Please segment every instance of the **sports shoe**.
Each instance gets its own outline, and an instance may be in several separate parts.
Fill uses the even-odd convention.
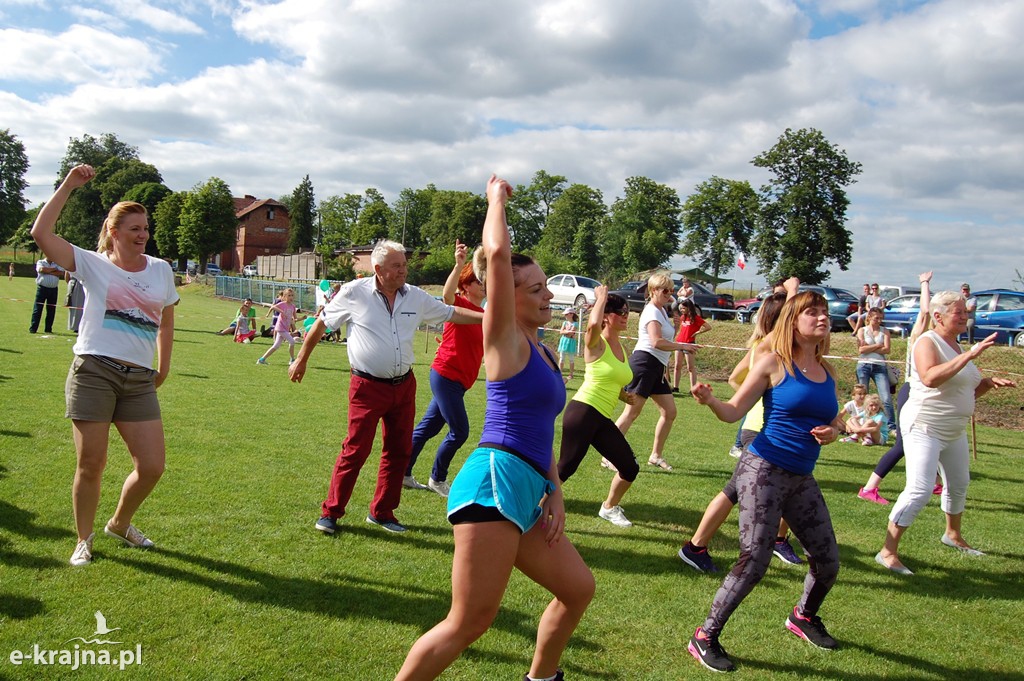
[[[786,628],[793,633],[819,648],[832,651],[838,647],[836,640],[829,635],[820,618],[816,615],[809,618],[798,615],[795,606],[785,623]]]
[[[129,547],[149,549],[155,547],[154,543],[150,540],[134,526],[130,524],[124,536],[118,534],[112,530],[109,523],[104,527],[104,533],[108,536],[117,539]]]
[[[742,454],[742,448],[734,445],[730,448],[729,452],[729,456],[735,458],[739,458]]]
[[[402,485],[406,488],[418,490],[424,490],[429,489],[427,486],[422,484],[417,481],[413,475],[404,476]]]
[[[699,572],[708,573],[713,573],[719,570],[714,564],[706,547],[695,550],[690,548],[689,542],[679,550],[678,555],[681,560],[692,567]]]
[[[974,556],[985,556],[985,553],[969,546],[962,546],[957,544],[944,533],[941,538],[941,543],[945,545],[956,549],[967,555]]]
[[[840,441],[842,443],[853,443],[857,442],[857,440],[856,436],[852,435],[851,436],[847,436],[842,438]]]
[[[266,360],[262,357],[261,357],[256,360],[256,364],[259,365],[267,365],[267,364]]]
[[[444,481],[437,481],[431,477],[428,480],[427,487],[441,496],[447,498],[450,492],[450,486]]]
[[[329,535],[333,535],[338,529],[336,520],[328,516],[323,516],[315,524],[315,529]]]
[[[773,551],[774,555],[785,563],[792,565],[798,565],[804,562],[796,553],[789,541],[787,537],[781,540],[776,540]]]
[[[882,505],[888,505],[890,502],[879,494],[877,488],[868,490],[862,487],[858,493],[858,497]]]
[[[69,563],[73,566],[80,566],[89,564],[92,560],[92,553],[91,553],[93,541],[95,534],[91,533],[88,538],[79,542],[70,559]]]
[[[688,647],[690,654],[709,670],[716,672],[730,672],[735,671],[735,667],[729,658],[727,653],[720,643],[717,636],[707,636],[699,626],[691,638]]]
[[[562,670],[558,669],[554,678],[554,681],[564,681],[564,675]],[[528,674],[524,674],[523,681],[530,681],[530,678]]]
[[[386,530],[395,533],[403,533],[407,531],[406,527],[402,525],[396,520],[379,520],[375,518],[371,514],[366,517],[366,522],[380,526]]]
[[[632,523],[627,519],[623,511],[619,505],[614,506],[610,508],[605,508],[603,503],[598,514],[600,518],[604,519],[617,526],[625,528],[632,527]]]
[[[941,495],[943,491],[943,486],[942,484],[938,484],[934,486],[932,493],[934,495]]]

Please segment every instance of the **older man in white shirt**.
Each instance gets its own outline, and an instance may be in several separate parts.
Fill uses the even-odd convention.
[[[337,519],[344,515],[360,470],[371,452],[378,424],[383,419],[383,448],[375,493],[367,520],[393,532],[403,532],[407,529],[397,521],[394,512],[399,504],[404,472],[410,456],[415,413],[416,381],[412,371],[414,334],[420,324],[450,321],[457,324],[482,323],[482,314],[444,304],[418,287],[406,284],[407,266],[404,246],[394,241],[380,241],[370,255],[376,276],[350,282],[344,285],[325,308],[307,335],[300,351],[289,371],[291,380],[301,383],[309,356],[324,334],[347,326],[347,345],[352,374],[349,389],[349,422],[348,433],[334,467],[329,490],[315,529],[331,535],[337,530]]]
[[[52,333],[58,294],[58,287],[60,279],[64,276],[64,270],[56,264],[45,257],[37,261],[36,266],[37,275],[36,279],[37,287],[34,306],[29,329],[29,333],[36,333],[43,315],[43,309],[45,305],[45,313],[44,332],[48,334]]]

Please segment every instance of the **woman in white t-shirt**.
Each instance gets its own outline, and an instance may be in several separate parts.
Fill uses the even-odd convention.
[[[661,272],[653,275],[648,279],[647,290],[648,302],[641,313],[637,343],[628,361],[633,373],[633,381],[624,390],[637,396],[628,404],[616,422],[616,426],[625,435],[642,410],[648,398],[653,399],[660,412],[651,453],[647,463],[671,472],[672,468],[663,457],[664,448],[677,412],[671,389],[666,376],[666,368],[673,351],[694,352],[698,346],[686,343],[673,342],[675,328],[668,312],[672,303],[673,281],[667,273]]]
[[[995,343],[996,333],[965,351],[959,345],[956,338],[966,330],[967,314],[964,298],[955,292],[946,291],[935,294],[930,303],[935,330],[924,332],[913,348],[910,377],[910,395],[901,412],[900,426],[904,444],[906,464],[906,486],[891,510],[884,546],[874,559],[889,570],[902,574],[913,574],[901,561],[898,553],[899,543],[904,533],[931,498],[937,469],[942,475],[944,482],[940,506],[946,515],[946,530],[941,539],[942,543],[970,555],[984,555],[963,540],[961,525],[969,480],[969,456],[966,433],[966,426],[974,410],[976,398],[993,388],[1015,386],[1012,381],[1000,378],[984,378],[972,361]]]
[[[101,229],[96,253],[72,245],[54,233],[54,225],[72,191],[90,181],[96,173],[89,165],[74,166],[39,214],[30,233],[44,253],[80,281],[85,291],[84,312],[65,388],[67,418],[71,418],[77,458],[72,497],[78,542],[69,563],[80,566],[92,562],[93,529],[99,502],[102,475],[106,464],[110,425],[114,424],[129,450],[134,467],[124,483],[115,513],[105,526],[104,533],[130,547],[149,548],[154,544],[131,524],[133,516],[161,478],[165,463],[164,434],[156,390],[168,376],[173,342],[173,307],[179,300],[169,264],[144,253],[150,234],[145,206],[132,202],[119,202],[110,211]]]

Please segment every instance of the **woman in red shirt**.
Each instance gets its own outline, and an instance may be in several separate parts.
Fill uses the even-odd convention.
[[[679,330],[675,340],[679,343],[693,344],[696,335],[711,329],[711,324],[697,314],[696,305],[690,300],[681,300],[678,305],[680,316]],[[691,389],[696,383],[696,370],[694,356],[690,353],[684,353],[676,350],[673,374],[673,392],[679,392],[679,386],[681,375],[681,365],[684,357],[690,381]]]

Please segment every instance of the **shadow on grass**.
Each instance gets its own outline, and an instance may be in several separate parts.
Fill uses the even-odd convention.
[[[8,348],[0,348],[0,352],[3,352],[13,354],[24,354],[23,351],[16,350]]]
[[[0,375],[0,381],[6,382],[4,381],[12,380],[12,377],[4,375]]]
[[[0,436],[14,437],[27,438],[31,438],[32,434],[28,432],[20,431],[15,431],[4,429],[0,429]]]
[[[15,619],[27,619],[33,617],[42,613],[44,609],[44,603],[40,599],[22,596],[11,593],[4,593],[0,592],[0,617]]]
[[[36,513],[30,512],[17,507],[4,500],[0,499],[0,527],[12,533],[32,539],[70,539],[74,537],[74,532],[68,528],[45,526],[35,524]]]
[[[354,575],[325,572],[319,580],[276,574],[244,565],[178,551],[160,549],[147,556],[138,552],[120,551],[106,552],[104,558],[152,575],[205,588],[243,602],[263,604],[342,619],[386,620],[427,630],[443,617],[450,605],[450,591],[419,588],[406,583],[381,581]],[[531,643],[536,639],[536,623],[539,613],[523,613],[503,606],[492,627],[518,636]],[[595,644],[574,639],[573,646],[599,649]],[[531,657],[524,657],[523,662],[528,665]],[[183,565],[172,565],[169,561],[176,561]]]
[[[66,567],[66,563],[50,557],[34,555],[17,551],[12,548],[8,538],[0,537],[0,564],[10,567],[18,567],[38,570],[60,568]],[[3,612],[2,601],[0,601],[0,612]]]
[[[181,377],[185,377],[205,380],[210,377],[206,375],[195,374],[189,373],[179,372],[174,375]]]

